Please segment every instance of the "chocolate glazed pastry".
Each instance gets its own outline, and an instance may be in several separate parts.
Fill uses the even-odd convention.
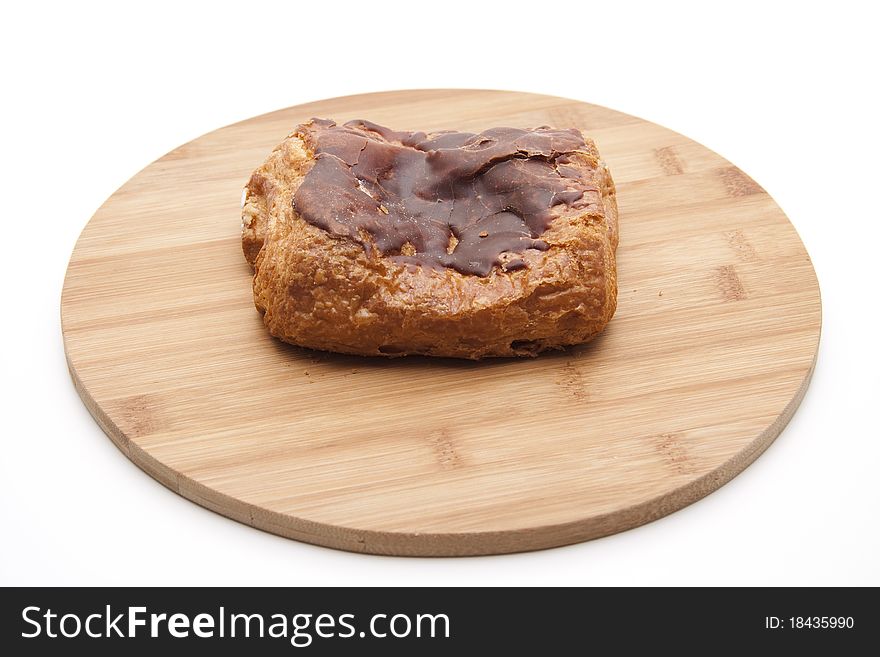
[[[367,121],[352,121],[340,126],[329,120],[315,119],[292,132],[253,174],[243,193],[242,227],[244,255],[255,268],[254,298],[272,336],[306,347],[357,354],[394,356],[413,354],[473,358],[528,355],[589,340],[605,327],[616,307],[617,207],[613,182],[593,143],[575,129],[533,128],[495,128],[476,134],[457,132],[397,132]]]

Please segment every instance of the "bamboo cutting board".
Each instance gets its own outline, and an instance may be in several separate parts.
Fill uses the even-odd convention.
[[[69,366],[77,390],[105,432],[133,462],[166,486],[201,505],[252,526],[303,541],[355,551],[404,555],[476,555],[537,549],[591,539],[649,522],[701,498],[734,477],[766,448],[788,422],[805,392],[813,368],[821,325],[819,287],[808,255],[789,221],[760,185],[712,151],[670,130],[612,110],[562,98],[498,91],[421,90],[371,94],[327,100],[278,111],[217,130],[172,151],[136,175],[100,207],[79,238],[70,262],[62,295],[62,327]],[[532,359],[470,362],[422,358],[376,360],[319,353],[284,345],[268,336],[252,303],[250,273],[239,244],[240,191],[252,171],[296,124],[313,116],[344,120],[364,118],[399,129],[479,131],[497,125],[578,127],[595,139],[617,182],[620,207],[619,307],[605,334],[589,345]]]

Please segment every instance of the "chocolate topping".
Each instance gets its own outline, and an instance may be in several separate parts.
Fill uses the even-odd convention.
[[[528,249],[547,250],[548,244],[539,238],[555,216],[550,210],[561,203],[571,208],[585,208],[584,192],[597,189],[586,182],[581,171],[571,166],[570,154],[588,149],[578,130],[541,127],[533,129],[495,128],[476,134],[457,132],[396,132],[367,121],[352,121],[340,126],[329,120],[314,119],[297,132],[315,154],[315,162],[295,194],[292,204],[304,220],[337,236],[347,236],[398,261],[436,267],[449,267],[465,274],[488,275],[496,265],[508,271],[526,267],[524,259],[501,254],[520,253]]]

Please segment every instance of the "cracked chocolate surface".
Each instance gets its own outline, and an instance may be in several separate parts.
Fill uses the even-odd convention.
[[[331,120],[314,119],[296,131],[315,155],[315,162],[293,197],[293,206],[304,220],[336,236],[348,237],[399,262],[432,267],[447,267],[469,275],[486,276],[497,266],[508,272],[527,265],[518,255],[529,249],[547,250],[547,243],[539,239],[554,219],[556,205],[579,210],[587,205],[583,193],[595,190],[571,164],[571,155],[588,147],[577,129],[553,129],[546,126],[532,129],[494,128],[478,134],[450,131],[427,134],[423,132],[397,132],[367,121],[351,121],[339,127]]]

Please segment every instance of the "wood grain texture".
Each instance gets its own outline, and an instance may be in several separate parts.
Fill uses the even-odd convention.
[[[133,177],[100,208],[80,236],[70,262],[62,295],[62,327],[69,366],[76,388],[102,428],[130,459],[166,486],[201,505],[252,526],[299,540],[353,551],[405,555],[476,555],[537,549],[590,539],[643,524],[691,503],[727,482],[759,455],[787,424],[807,388],[817,350],[821,320],[819,287],[809,258],[789,220],[756,182],[709,149],[665,128],[608,109],[561,98],[500,91],[423,90],[381,93],[326,100],[278,111],[217,130],[172,151]],[[620,205],[619,308],[606,333],[589,345],[532,359],[470,362],[422,358],[375,360],[311,352],[270,339],[252,302],[251,275],[239,244],[239,194],[250,173],[294,125],[313,116],[368,119],[400,129],[480,130],[497,125],[578,127],[595,139],[616,180]]]

